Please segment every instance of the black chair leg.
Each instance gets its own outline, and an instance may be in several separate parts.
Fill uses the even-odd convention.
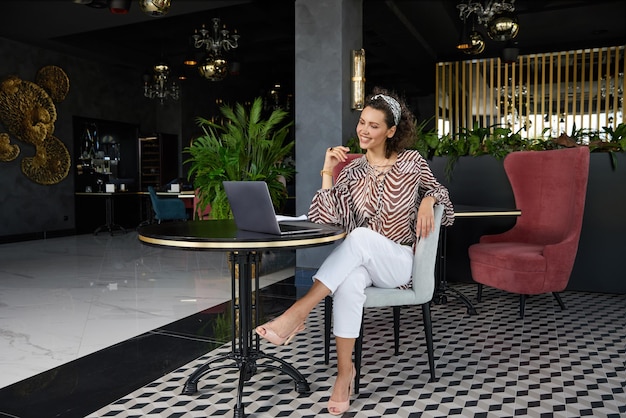
[[[329,359],[331,332],[332,304],[332,297],[326,296],[324,302],[324,347],[325,351],[324,356],[325,364],[329,365]],[[356,373],[355,377],[354,388],[355,393],[359,394],[361,361],[362,351],[363,322],[362,322],[359,336],[355,342],[354,361]]]
[[[522,319],[524,318],[525,308],[525,303],[527,296],[528,295],[520,294],[520,311],[519,309],[520,318]]]
[[[562,310],[565,310],[566,308],[566,307],[563,302],[561,298],[559,293],[555,292],[551,292],[558,303]]]
[[[482,300],[482,294],[483,286],[481,283],[477,283],[477,302],[479,302],[479,304]]]
[[[331,331],[332,309],[332,297],[326,296],[324,302],[324,360],[326,365],[330,364],[329,363],[330,343],[331,337]]]
[[[437,381],[434,360],[434,353],[432,331],[432,323],[431,318],[430,307],[429,303],[424,303],[426,304],[422,304],[422,310],[424,327],[425,337],[426,337],[427,351],[428,356],[430,373],[431,377],[429,382],[433,382]]]
[[[393,306],[393,316],[394,338],[394,354],[398,356],[400,352],[399,347],[400,345],[399,341],[400,327],[399,328],[400,322],[400,306]]]
[[[354,361],[356,374],[354,384],[354,390],[355,394],[359,394],[360,381],[361,359],[362,355],[363,331],[363,322],[362,322],[359,336],[355,342]]]

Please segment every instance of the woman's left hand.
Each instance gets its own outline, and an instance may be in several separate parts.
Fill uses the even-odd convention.
[[[432,232],[434,231],[434,211],[433,207],[436,202],[434,197],[428,196],[423,198],[418,209],[417,216],[416,230],[416,234],[418,237],[425,238]]]

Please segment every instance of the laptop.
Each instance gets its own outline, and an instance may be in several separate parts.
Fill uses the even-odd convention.
[[[223,185],[238,229],[255,232],[277,235],[288,235],[310,233],[318,232],[323,230],[323,226],[308,221],[278,222],[272,202],[267,184],[263,181],[224,181]]]

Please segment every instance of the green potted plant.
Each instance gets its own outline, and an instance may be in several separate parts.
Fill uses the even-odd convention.
[[[248,109],[239,103],[232,107],[225,105],[219,108],[223,118],[223,124],[217,124],[201,117],[195,119],[204,134],[196,138],[183,151],[190,156],[184,163],[189,163],[188,179],[193,179],[193,185],[199,194],[200,204],[204,207],[211,204],[211,217],[215,219],[225,219],[233,217],[222,185],[222,181],[231,180],[265,181],[268,185],[274,206],[279,209],[287,196],[285,182],[293,177],[296,168],[286,162],[294,146],[294,141],[287,138],[293,121],[286,121],[288,113],[281,109],[274,110],[265,118],[263,114],[263,102],[261,97],[257,97]]]

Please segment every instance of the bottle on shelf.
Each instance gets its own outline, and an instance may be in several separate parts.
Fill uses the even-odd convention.
[[[104,152],[101,145],[98,133],[97,125],[94,123],[92,123],[92,135],[94,146],[95,153],[95,157],[99,158],[103,158],[104,156]]]
[[[83,133],[81,151],[81,160],[90,160],[94,158],[95,154],[93,146],[93,138],[89,129],[89,125],[85,124],[85,128]]]

